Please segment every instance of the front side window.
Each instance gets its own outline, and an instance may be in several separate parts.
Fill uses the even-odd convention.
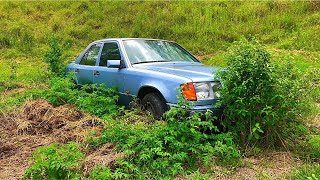
[[[132,39],[128,40],[124,40],[124,46],[129,59],[132,64],[144,63],[153,62],[161,62],[176,61],[193,62],[197,62],[199,61],[195,58],[188,52],[179,45],[177,43],[165,41],[157,40],[141,40]]]
[[[81,60],[80,63],[80,64],[85,65],[95,66],[96,61],[98,57],[101,46],[101,44],[94,44],[96,45],[92,45],[84,55]]]
[[[104,45],[101,53],[99,66],[107,66],[107,61],[110,60],[121,60],[121,57],[118,45],[116,42],[111,42],[109,43],[105,43]]]

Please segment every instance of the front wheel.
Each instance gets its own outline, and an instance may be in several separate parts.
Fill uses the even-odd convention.
[[[167,110],[167,106],[165,102],[161,96],[157,93],[151,93],[146,95],[145,95],[143,99],[142,100],[142,105],[143,109],[151,113],[156,119],[160,119],[166,111]]]

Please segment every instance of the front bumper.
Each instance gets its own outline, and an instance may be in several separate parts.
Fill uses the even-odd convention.
[[[203,114],[209,110],[213,112],[213,115],[217,117],[219,119],[221,119],[223,116],[223,112],[224,108],[219,108],[215,107],[212,105],[198,105],[194,106],[191,106],[190,110],[189,111],[191,115],[197,112],[203,113]],[[175,107],[179,106],[176,104],[168,103],[166,104],[170,107]]]

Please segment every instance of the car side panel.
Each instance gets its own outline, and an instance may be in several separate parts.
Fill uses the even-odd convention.
[[[137,96],[139,91],[142,87],[152,87],[160,91],[164,98],[165,98],[166,102],[173,103],[177,103],[177,97],[179,90],[180,84],[191,81],[189,79],[180,77],[177,77],[173,75],[160,73],[158,72],[151,72],[147,70],[138,70],[133,68],[129,68],[123,71],[124,77],[124,92],[126,92],[127,96]]]

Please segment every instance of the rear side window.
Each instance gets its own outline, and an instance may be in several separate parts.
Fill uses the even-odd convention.
[[[108,43],[105,43],[102,50],[100,60],[99,66],[107,66],[107,61],[110,60],[121,60],[121,57],[118,45],[116,42],[112,42]]]
[[[96,45],[92,45],[85,54],[82,58],[80,62],[80,64],[85,65],[87,65],[94,66],[98,57],[101,46],[101,44],[94,44]]]

